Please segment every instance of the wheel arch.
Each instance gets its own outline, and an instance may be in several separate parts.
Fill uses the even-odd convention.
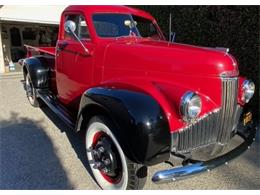
[[[109,110],[102,105],[92,101],[88,100],[90,102],[86,103],[84,103],[79,107],[81,107],[79,112],[76,124],[76,132],[82,132],[86,130],[89,123],[92,118],[96,116],[101,116],[105,117],[110,120],[111,120],[112,124],[117,128],[115,129],[120,129],[120,127],[113,116],[109,111]],[[132,156],[131,151],[130,152],[127,146],[122,142],[122,138],[118,136],[120,136],[115,130],[111,130],[115,135],[128,158],[134,161],[135,159],[136,158]],[[87,99],[83,98],[82,97],[82,101],[84,101]]]
[[[81,107],[80,112],[79,111],[76,127],[76,132],[82,131],[85,130],[90,121],[92,117],[99,115],[105,116],[110,118],[111,119],[109,116],[108,110],[107,110],[101,105],[94,103],[90,103],[92,104],[87,104],[83,107]]]
[[[91,117],[97,114],[108,116],[117,127],[114,133],[124,150],[127,154],[128,158],[135,162],[147,165],[151,165],[168,160],[170,155],[170,132],[167,118],[158,102],[150,96],[139,90],[130,90],[121,86],[120,88],[102,87],[97,87],[89,89],[82,95],[76,128],[77,131],[85,129]]]
[[[50,69],[48,65],[44,58],[45,57],[39,56],[35,57],[31,57],[23,60],[22,65],[23,63],[23,73],[25,78],[26,74],[30,74],[29,75],[32,81],[33,86],[36,88],[48,88],[49,84],[49,71]]]

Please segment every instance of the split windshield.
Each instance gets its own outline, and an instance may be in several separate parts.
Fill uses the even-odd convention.
[[[102,14],[104,13],[100,14],[97,14],[93,15],[93,21],[97,35],[100,37],[106,38],[113,37],[134,36],[156,39],[157,40],[161,39],[161,37],[156,27],[152,22],[152,21],[145,18],[128,14],[116,14],[108,13]]]

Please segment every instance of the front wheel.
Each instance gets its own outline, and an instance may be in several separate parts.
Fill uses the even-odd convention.
[[[114,126],[112,124],[107,118],[100,116],[96,117],[93,117],[90,121],[87,129],[85,139],[87,155],[88,161],[93,174],[99,186],[103,189],[119,190],[132,189],[142,189],[146,181],[147,171],[147,167],[136,163],[127,158],[124,153],[119,143],[114,135],[111,130]]]

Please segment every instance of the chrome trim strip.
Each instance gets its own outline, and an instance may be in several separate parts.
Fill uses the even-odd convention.
[[[226,53],[229,53],[230,49],[229,48],[221,47],[215,47],[216,50],[222,51]]]
[[[178,136],[179,138],[178,133],[177,131],[176,133],[172,133],[171,136],[171,150],[172,152],[176,152],[177,150],[177,146],[179,141],[178,140]]]

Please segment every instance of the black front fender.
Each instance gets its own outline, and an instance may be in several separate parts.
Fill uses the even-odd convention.
[[[125,153],[130,159],[142,164],[151,165],[168,160],[170,155],[170,133],[167,119],[161,107],[154,98],[139,90],[134,91],[121,88],[99,87],[87,90],[81,98],[80,109],[77,126],[81,128],[83,113],[93,112],[93,109],[87,110],[91,107],[101,108],[112,120],[118,128],[112,130],[119,141]]]

